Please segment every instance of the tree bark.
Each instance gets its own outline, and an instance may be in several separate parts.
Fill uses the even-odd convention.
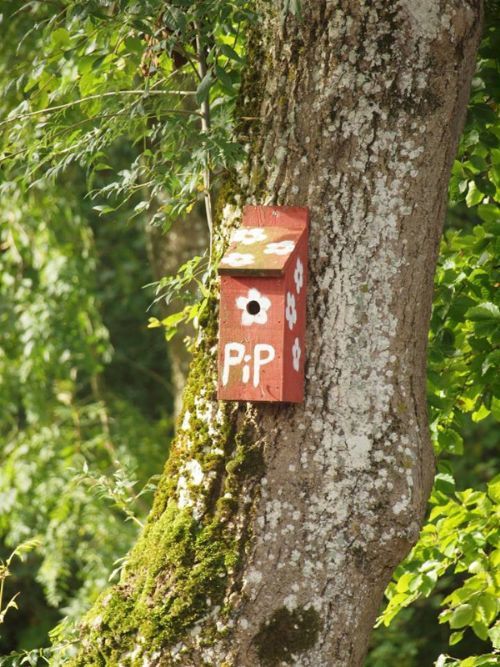
[[[144,532],[129,558],[119,585],[104,594],[89,615],[82,631],[82,649],[74,664],[258,666],[292,664],[308,667],[361,666],[384,589],[394,568],[417,539],[433,477],[433,457],[428,434],[425,386],[426,346],[435,264],[445,211],[449,172],[464,116],[480,31],[480,0],[359,0],[302,0],[302,16],[283,15],[278,3],[260,2],[258,23],[250,39],[250,62],[245,84],[241,116],[259,118],[241,128],[250,147],[248,168],[239,181],[240,193],[226,199],[219,227],[219,250],[243,203],[308,205],[311,215],[307,342],[306,399],[304,405],[224,404],[215,400],[216,298],[207,319],[187,385],[178,435]]]

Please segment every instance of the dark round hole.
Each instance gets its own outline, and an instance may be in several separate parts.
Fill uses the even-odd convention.
[[[260,311],[260,305],[258,301],[252,300],[247,303],[246,309],[249,314],[254,315],[258,314]]]

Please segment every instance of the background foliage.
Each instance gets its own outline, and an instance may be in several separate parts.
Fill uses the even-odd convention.
[[[165,344],[158,332],[146,330],[147,309],[156,294],[141,287],[152,282],[149,225],[159,225],[165,232],[199,202],[211,229],[212,197],[224,175],[244,159],[244,150],[233,138],[233,121],[251,13],[245,0],[101,1],[62,0],[21,2],[1,0],[0,107],[0,317],[0,552],[1,618],[0,664],[42,663],[49,631],[66,618],[53,635],[55,645],[117,572],[148,509],[154,479],[165,459],[172,428],[172,392]],[[428,522],[416,547],[394,575],[366,667],[408,666],[497,665],[500,544],[498,538],[500,492],[495,459],[500,411],[499,379],[498,236],[500,225],[500,23],[491,2],[466,128],[452,172],[449,215],[437,274],[429,354],[429,395],[432,434],[439,462]],[[160,301],[179,301],[179,315],[154,314],[149,326],[162,324],[169,339],[184,319],[195,323],[202,307],[211,251],[205,252],[156,285]],[[298,2],[286,2],[282,9],[300,15]],[[5,607],[15,593],[18,609]],[[16,547],[24,560],[10,557]]]
[[[74,197],[61,189],[15,191],[4,203],[1,237],[0,274],[0,376],[0,436],[2,440],[2,464],[0,470],[0,530],[6,551],[33,535],[41,535],[41,544],[27,565],[10,582],[11,587],[21,591],[19,607],[32,618],[24,624],[9,614],[2,637],[2,649],[13,648],[13,641],[23,647],[37,646],[61,614],[76,618],[106,583],[115,560],[126,553],[136,534],[134,522],[124,521],[133,514],[143,517],[149,505],[136,496],[152,475],[158,473],[169,446],[171,393],[166,381],[168,366],[162,341],[145,335],[144,312],[149,300],[139,288],[148,271],[142,231],[98,224],[93,231],[91,211],[82,211],[77,184]]]

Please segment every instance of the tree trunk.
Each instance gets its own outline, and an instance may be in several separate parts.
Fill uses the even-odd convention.
[[[196,255],[202,255],[206,248],[209,241],[208,227],[202,213],[195,208],[184,220],[178,220],[166,234],[160,228],[149,225],[146,230],[149,249],[150,262],[155,280],[159,281],[167,275],[175,275],[180,266]],[[191,359],[191,355],[185,342],[185,336],[193,336],[194,332],[192,325],[180,324],[178,333],[168,344],[168,349],[174,397],[174,416],[178,415],[182,408],[182,395]],[[180,309],[179,303],[167,305],[161,301],[160,306],[161,316],[165,317],[172,314]]]
[[[434,269],[445,210],[448,177],[464,115],[480,29],[480,0],[359,0],[303,0],[301,17],[284,15],[276,2],[260,2],[259,22],[250,39],[250,60],[241,115],[259,117],[241,129],[250,147],[248,171],[240,177],[240,192],[221,209],[220,240],[238,217],[240,203],[307,205],[311,210],[310,273],[308,300],[306,399],[303,405],[218,403],[215,398],[216,298],[207,320],[187,385],[178,435],[144,532],[130,556],[120,583],[102,596],[83,625],[83,647],[74,664],[221,666],[283,665],[355,667],[362,664],[373,623],[392,570],[417,539],[433,477],[433,460],[426,413],[425,358]]]

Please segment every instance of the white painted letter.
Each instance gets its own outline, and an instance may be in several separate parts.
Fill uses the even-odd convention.
[[[224,386],[228,384],[230,366],[234,366],[238,365],[242,362],[245,351],[245,347],[243,344],[234,342],[225,344],[224,351],[224,358],[222,382]],[[231,354],[233,352],[237,353],[235,355]]]
[[[254,374],[253,383],[254,387],[258,387],[260,380],[260,368],[264,365],[270,363],[275,357],[275,350],[271,345],[267,344],[256,344],[254,351]],[[267,357],[262,357],[261,354],[263,352],[268,352]]]
[[[248,382],[250,378],[250,367],[248,363],[251,359],[251,355],[249,354],[244,357],[245,364],[243,367],[242,377],[242,381],[244,384],[248,383]]]

